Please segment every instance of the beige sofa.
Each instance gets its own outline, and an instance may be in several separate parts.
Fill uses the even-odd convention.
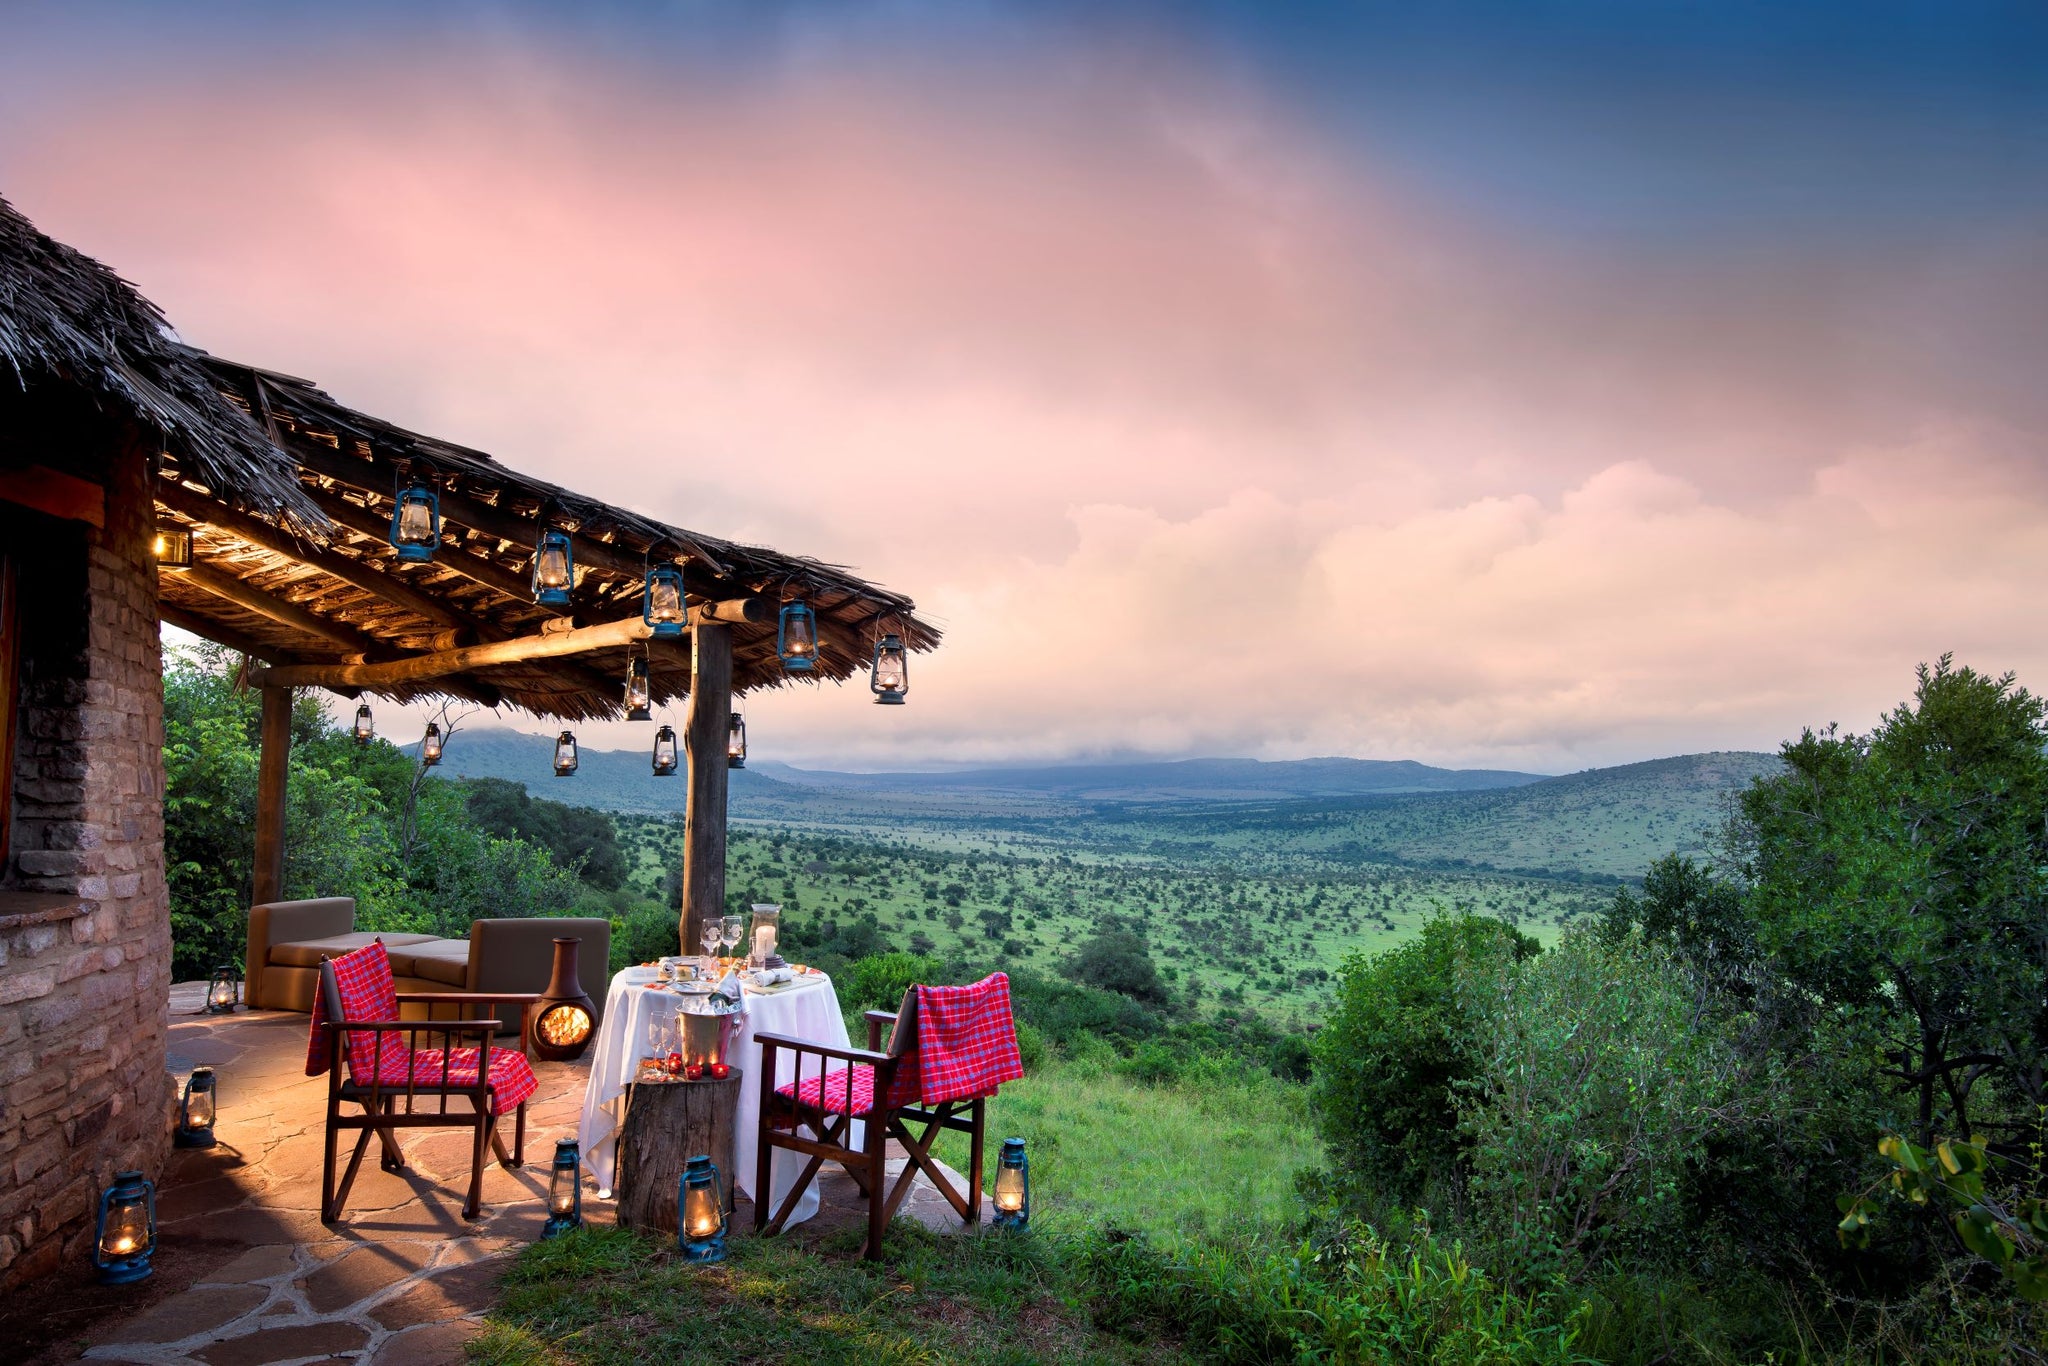
[[[397,992],[541,992],[549,985],[555,937],[579,938],[579,979],[601,1015],[609,984],[609,922],[601,918],[518,918],[473,920],[468,939],[442,939],[430,935],[355,930],[355,899],[340,897],[269,903],[250,908],[244,994],[250,1007],[310,1012],[318,984],[319,963],[381,939],[390,958]],[[508,1032],[518,1029],[518,1008],[508,1006],[500,1013],[501,1027]]]

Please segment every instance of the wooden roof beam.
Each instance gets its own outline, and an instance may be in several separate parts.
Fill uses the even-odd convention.
[[[651,629],[637,617],[592,626],[537,634],[511,640],[372,663],[321,665],[284,665],[265,670],[253,681],[262,686],[354,687],[372,690],[404,685],[495,666],[576,655],[590,651],[625,646],[650,638]]]
[[[374,654],[382,649],[379,642],[347,625],[320,617],[294,604],[263,591],[239,579],[206,566],[196,564],[178,572],[186,582],[208,593],[295,630],[331,641],[351,653]]]

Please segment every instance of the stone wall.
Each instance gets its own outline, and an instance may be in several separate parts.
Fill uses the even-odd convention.
[[[164,1068],[171,948],[163,859],[162,692],[149,472],[133,447],[93,470],[107,491],[105,529],[28,515],[10,521],[9,547],[18,554],[23,658],[12,838],[0,888],[0,1288],[87,1263],[99,1195],[117,1169],[158,1175],[168,1149],[173,1083]]]

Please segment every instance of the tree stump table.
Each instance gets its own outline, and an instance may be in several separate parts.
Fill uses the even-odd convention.
[[[633,1089],[619,1143],[615,1192],[617,1223],[671,1233],[677,1232],[678,1187],[688,1157],[708,1154],[720,1172],[728,1215],[734,1206],[734,1138],[742,1071],[734,1067],[724,1079],[638,1081]]]

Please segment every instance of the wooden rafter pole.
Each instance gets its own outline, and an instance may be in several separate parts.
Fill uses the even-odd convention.
[[[167,601],[159,601],[159,614],[162,621],[265,663],[280,664],[300,662],[298,656],[211,621],[202,615],[187,610]]]
[[[729,770],[727,752],[731,707],[732,647],[729,626],[707,623],[692,631],[692,679],[685,735],[687,762],[687,795],[682,902],[678,924],[682,947],[687,952],[699,944],[702,923],[725,914]]]
[[[416,655],[377,663],[283,665],[255,672],[254,678],[263,686],[273,686],[377,689],[403,685],[482,668],[569,656],[631,644],[649,638],[650,628],[638,617],[586,627],[544,632],[505,641]]]
[[[192,586],[293,629],[331,641],[352,652],[363,653],[376,652],[381,648],[379,642],[345,624],[328,620],[230,575],[202,565],[195,565],[177,572]]]

